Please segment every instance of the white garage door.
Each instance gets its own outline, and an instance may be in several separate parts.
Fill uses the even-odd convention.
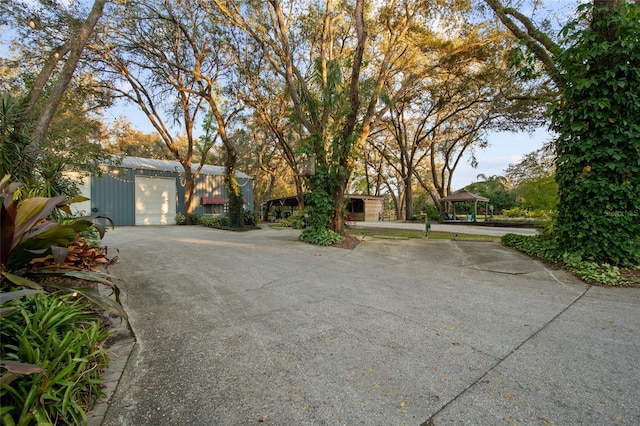
[[[136,210],[135,221],[136,225],[162,225],[175,223],[176,205],[176,180],[172,178],[164,178],[140,176],[136,176],[135,179],[136,186],[135,191],[135,200]]]

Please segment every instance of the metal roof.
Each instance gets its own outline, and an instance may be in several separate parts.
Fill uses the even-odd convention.
[[[138,157],[127,156],[123,157],[114,157],[112,162],[109,165],[116,167],[131,169],[152,170],[174,172],[179,172],[183,171],[182,165],[177,161],[153,159]],[[209,165],[204,165],[201,170],[201,174],[208,175],[223,176],[225,168],[223,166]],[[236,172],[236,177],[241,178],[251,179],[250,175],[237,171]],[[197,164],[192,164],[190,168],[194,173],[198,166]]]

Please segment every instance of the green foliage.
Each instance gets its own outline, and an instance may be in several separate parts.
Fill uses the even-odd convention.
[[[441,218],[440,212],[438,210],[434,205],[427,205],[422,213],[414,214],[410,219],[410,221],[415,222],[424,222],[428,218],[429,220],[436,221]]]
[[[563,257],[563,261],[568,268],[584,281],[592,283],[597,283],[610,286],[621,286],[626,284],[620,273],[620,269],[616,266],[611,265],[607,263],[599,264],[595,262],[587,261],[583,261],[578,254],[571,254],[565,253]]]
[[[229,218],[225,216],[203,216],[198,219],[198,224],[206,227],[219,228],[229,228]]]
[[[490,204],[494,206],[494,213],[499,214],[504,210],[515,207],[516,201],[514,194],[506,187],[506,179],[501,176],[492,176],[483,181],[473,183],[464,188],[468,190],[468,191],[490,199]],[[466,211],[469,212],[473,211],[473,207]],[[457,205],[455,210],[458,210]]]
[[[244,221],[245,217],[245,212],[243,206],[243,200],[238,187],[237,189],[237,194],[233,194],[229,193],[228,210],[228,216],[229,226],[233,228],[241,228],[245,225]],[[236,182],[234,177],[235,186],[237,186],[237,182]]]
[[[102,329],[100,321],[94,318],[87,304],[71,300],[71,296],[55,297],[39,294],[23,299],[15,299],[2,306],[15,309],[0,318],[2,338],[0,357],[7,372],[3,374],[0,392],[2,424],[83,424],[88,420],[85,412],[102,393],[99,386],[104,382],[99,376],[108,363],[108,355],[103,345],[109,334]],[[19,360],[41,368],[30,368],[27,374],[21,374],[21,370],[15,366]]]
[[[436,221],[440,219],[441,215],[437,207],[434,206],[429,204],[424,209],[428,218],[432,220]]]
[[[591,5],[580,6],[580,21],[572,23],[563,30],[563,35],[570,46],[557,59],[564,72],[566,84],[561,100],[552,112],[552,127],[559,135],[556,145],[559,194],[557,232],[562,252],[575,254],[587,261],[632,267],[640,262],[640,174],[640,6],[624,2],[618,11],[609,14],[607,9],[594,11]],[[591,26],[580,26],[581,22],[588,22],[593,18]]]
[[[225,229],[249,229],[257,227],[257,219],[255,215],[249,212],[244,212],[244,217],[243,221],[244,225],[240,227],[232,227],[229,216],[202,216],[198,218],[195,222],[202,226],[214,228]]]
[[[254,227],[258,225],[259,221],[259,214],[250,212],[251,211],[244,211],[244,225]]]
[[[27,132],[21,124],[25,119],[25,113],[18,101],[5,92],[0,95],[0,176],[10,175],[19,181],[24,182],[31,182],[33,178],[32,173],[33,169],[29,159],[25,152],[30,140]]]
[[[186,225],[187,220],[185,215],[181,213],[176,213],[175,217],[175,221],[176,225]]]
[[[335,232],[328,229],[315,230],[311,228],[307,228],[300,233],[299,240],[313,244],[324,246],[327,246],[339,243],[343,241],[343,237]]]
[[[518,205],[523,208],[527,209],[550,210],[555,210],[557,206],[558,192],[558,186],[554,176],[550,175],[522,181],[513,191]]]
[[[62,104],[49,130],[48,136],[41,147],[36,164],[25,152],[31,141],[28,127],[29,119],[21,105],[21,101],[2,91],[0,98],[0,176],[10,175],[16,181],[22,182],[32,194],[41,196],[76,195],[78,191],[76,182],[66,177],[63,172],[82,169],[100,175],[100,170],[98,164],[107,157],[99,144],[93,142],[92,138],[99,138],[99,122],[90,118],[70,100]]]
[[[519,207],[515,207],[511,209],[506,209],[502,211],[502,214],[507,217],[512,218],[525,217],[529,217],[529,212],[526,210]]]
[[[625,278],[621,275],[620,270],[617,266],[606,263],[597,263],[592,261],[584,260],[579,253],[565,253],[563,254],[559,245],[557,239],[548,237],[544,235],[532,236],[526,236],[514,234],[506,234],[501,239],[502,244],[508,247],[512,247],[531,256],[538,257],[550,263],[562,263],[566,268],[585,281],[594,284],[598,284],[612,286],[624,286],[629,284]]]
[[[291,215],[287,218],[280,221],[281,225],[291,227],[295,229],[302,229],[306,227],[306,219],[307,213],[303,210],[297,210]]]
[[[335,210],[332,199],[329,194],[327,181],[331,180],[329,174],[321,167],[316,167],[316,175],[312,176],[308,179],[309,183],[309,190],[306,195],[305,200],[305,210],[308,215],[307,226],[315,234],[322,235],[322,231],[328,229],[331,215]]]
[[[105,233],[104,226],[94,223],[91,217],[72,219],[61,223],[48,219],[56,209],[62,209],[70,213],[68,209],[69,201],[64,197],[33,197],[20,202],[14,196],[20,184],[10,182],[6,175],[0,182],[0,230],[0,287],[18,285],[40,290],[43,285],[64,291],[79,293],[102,308],[124,317],[126,315],[119,302],[120,289],[111,282],[108,275],[75,265],[67,264],[67,258],[73,248],[89,254],[91,250],[85,250],[86,243],[76,244],[82,233],[98,229],[101,238]],[[115,301],[101,295],[91,287],[77,287],[67,282],[79,280],[102,283],[113,289],[115,296]],[[53,263],[43,261],[49,258],[53,259]],[[96,259],[94,251],[90,254]],[[44,264],[38,268],[36,263]],[[48,280],[55,276],[55,281]]]
[[[544,235],[528,236],[516,234],[506,234],[501,239],[502,244],[508,247],[512,247],[531,256],[539,257],[549,262],[557,262],[560,258],[558,251],[557,243],[556,239],[548,237]]]

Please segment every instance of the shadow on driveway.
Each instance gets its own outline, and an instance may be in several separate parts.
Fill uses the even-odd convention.
[[[232,425],[245,424],[308,425],[331,424],[364,425],[477,424],[640,424],[640,374],[637,364],[640,347],[640,289],[591,288],[563,271],[554,271],[497,243],[460,242],[436,240],[365,240],[354,250],[313,246],[297,241],[298,231],[281,228],[237,233],[198,227],[165,227],[122,227],[108,233],[104,241],[111,253],[118,248],[120,261],[109,269],[126,283],[125,305],[137,340],[102,424],[107,425]]]

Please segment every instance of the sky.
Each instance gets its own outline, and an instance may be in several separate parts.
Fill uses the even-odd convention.
[[[482,174],[488,177],[495,175],[503,175],[506,168],[511,164],[517,163],[526,155],[541,148],[543,144],[551,140],[552,136],[545,128],[541,128],[532,133],[524,132],[502,132],[489,134],[488,138],[489,146],[484,149],[479,149],[475,152],[478,163],[477,168],[471,167],[470,160],[471,156],[467,154],[458,166],[454,174],[451,187],[453,191],[460,189],[478,180],[477,175]],[[134,126],[141,131],[150,133],[154,131],[145,115],[138,111],[136,107],[122,104],[107,112],[103,117],[106,122],[111,122],[115,120],[121,115],[125,116]]]
[[[551,135],[544,128],[532,133],[496,133],[490,134],[488,139],[489,145],[486,149],[476,151],[476,157],[478,164],[477,169],[470,166],[470,155],[466,155],[464,159],[458,166],[454,174],[452,185],[453,190],[459,189],[478,180],[477,176],[482,173],[486,176],[503,175],[506,168],[511,164],[519,162],[523,156],[540,148],[543,144],[551,139]],[[144,132],[154,132],[146,117],[133,106],[120,105],[104,114],[104,120],[108,122],[116,119],[118,115],[125,115],[134,126]],[[545,5],[560,12],[559,16],[564,16],[575,8],[576,0],[544,0]],[[6,57],[8,46],[4,41],[6,34],[3,30],[7,28],[0,28],[0,38],[4,40],[0,44],[0,54]]]
[[[494,133],[490,134],[488,138],[489,145],[486,149],[476,151],[476,158],[478,162],[477,168],[472,168],[470,164],[470,155],[465,155],[465,161],[459,164],[454,174],[451,187],[453,191],[460,189],[469,184],[478,181],[477,175],[482,174],[488,177],[495,175],[503,175],[506,168],[511,164],[517,163],[526,155],[541,148],[544,144],[552,139],[552,135],[544,128],[540,128],[532,133],[522,132],[516,133],[506,132]]]

